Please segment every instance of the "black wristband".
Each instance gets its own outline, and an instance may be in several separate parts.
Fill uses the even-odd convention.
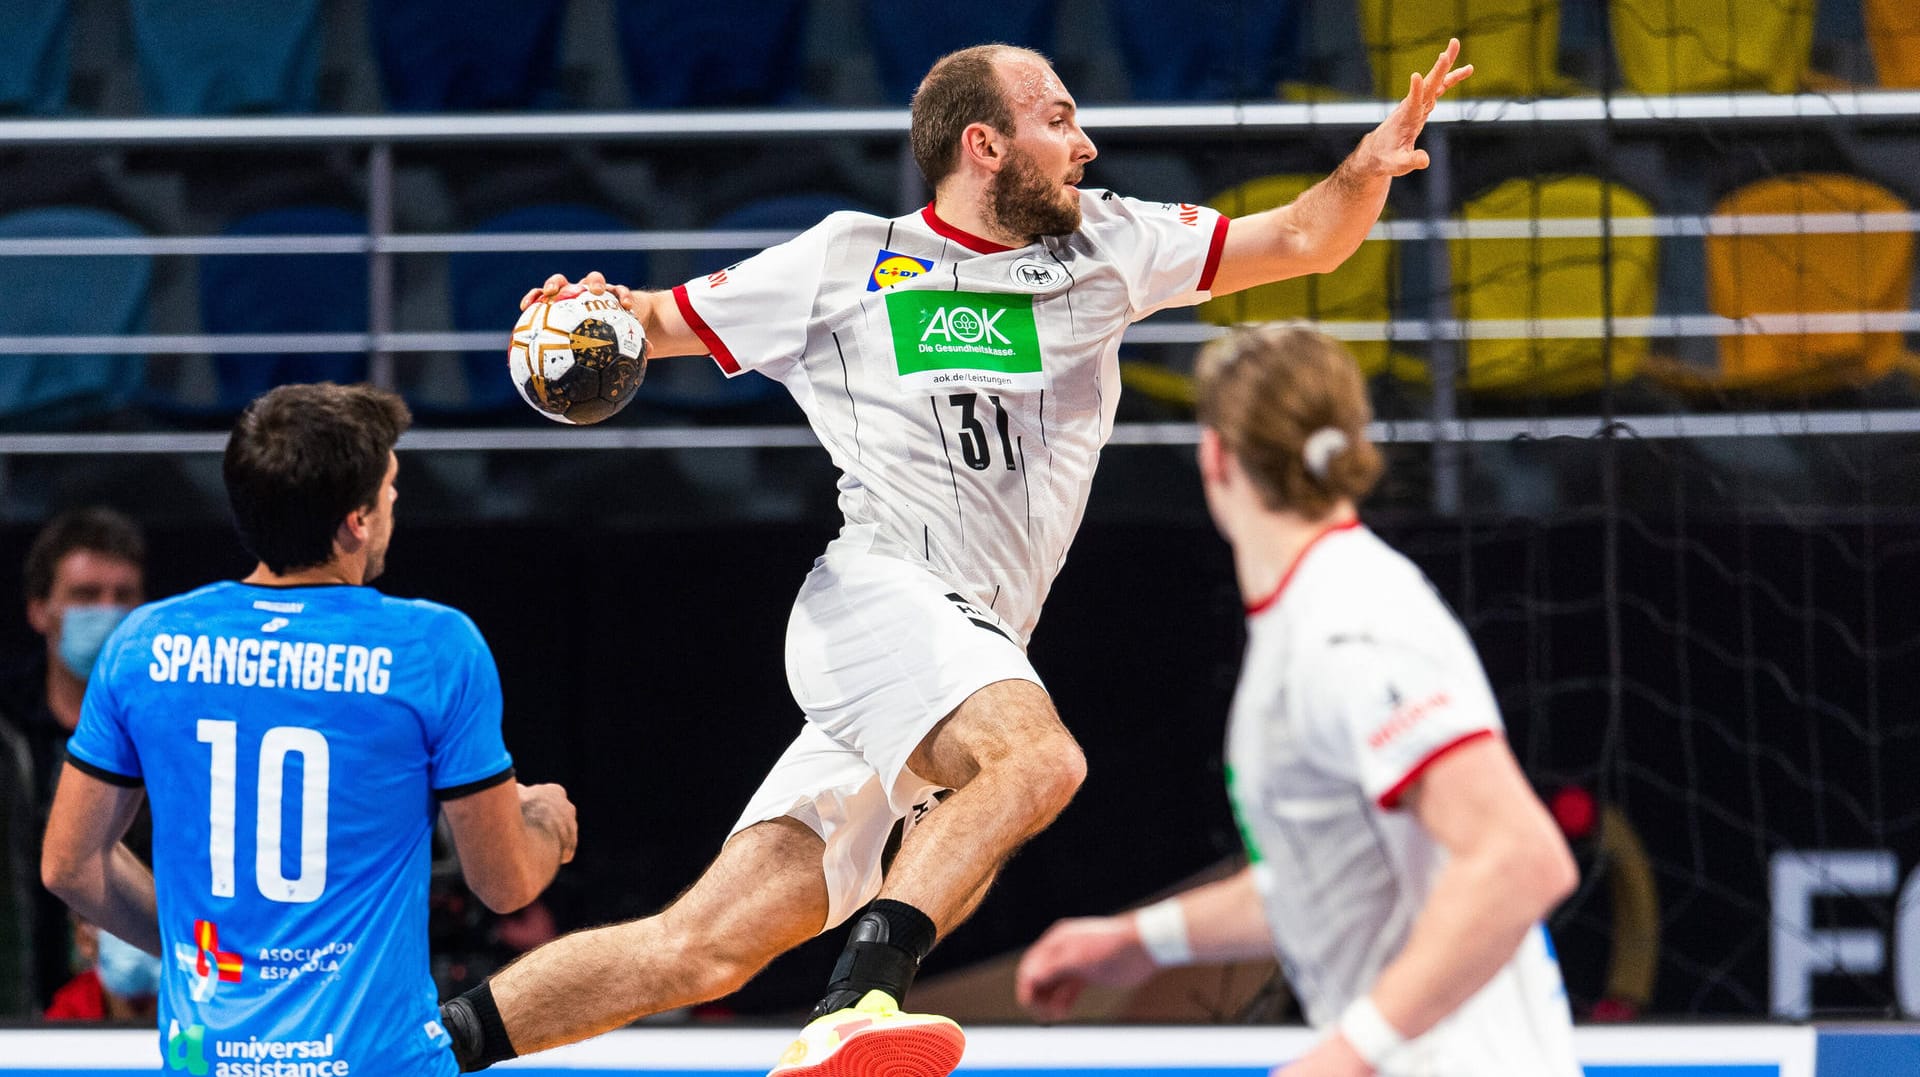
[[[456,1059],[462,1073],[482,1070],[495,1063],[516,1057],[517,1053],[512,1044],[493,998],[488,981],[441,1005],[441,1024],[449,1034]]]

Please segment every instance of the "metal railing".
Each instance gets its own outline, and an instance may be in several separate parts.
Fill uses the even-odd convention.
[[[270,146],[364,146],[367,150],[368,230],[365,235],[225,236],[0,240],[0,258],[90,255],[363,254],[369,261],[370,323],[366,333],[0,337],[0,354],[208,354],[366,351],[373,381],[391,386],[398,354],[498,348],[499,333],[394,332],[393,258],[398,255],[538,249],[661,250],[755,249],[790,238],[787,231],[634,231],[614,233],[396,234],[393,229],[394,147],[564,140],[621,143],[856,138],[900,143],[899,209],[908,211],[925,197],[905,146],[906,111],[879,110],[18,120],[0,121],[0,149],[71,147],[197,151]],[[1467,222],[1452,218],[1451,143],[1480,129],[1505,134],[1519,125],[1597,127],[1605,132],[1705,124],[1756,126],[1818,122],[1854,127],[1893,124],[1920,129],[1920,93],[1864,91],[1847,94],[1635,96],[1534,101],[1445,100],[1434,110],[1424,140],[1433,162],[1424,180],[1426,218],[1380,223],[1371,239],[1431,245],[1428,316],[1384,322],[1330,322],[1323,327],[1343,339],[1425,342],[1435,393],[1427,421],[1382,426],[1382,438],[1436,444],[1436,508],[1459,504],[1458,476],[1445,447],[1452,442],[1591,434],[1605,426],[1601,417],[1552,420],[1550,436],[1503,421],[1460,421],[1452,389],[1459,345],[1474,338],[1692,337],[1840,332],[1920,332],[1920,313],[1880,311],[1758,316],[1736,320],[1705,315],[1607,318],[1463,321],[1450,316],[1451,262],[1440,245],[1454,239],[1654,237],[1920,231],[1920,213],[1572,218]],[[1391,103],[1361,102],[1086,107],[1080,119],[1098,138],[1130,140],[1282,135],[1303,130],[1364,129],[1380,122]],[[813,444],[806,428],[556,429],[416,431],[409,447],[445,450],[728,447]],[[1698,437],[1920,430],[1920,411],[1827,415],[1671,416],[1621,420],[1645,437]],[[0,453],[206,452],[217,448],[219,434],[0,435]],[[1222,331],[1204,323],[1135,326],[1126,339],[1141,344],[1198,343]],[[1121,425],[1113,439],[1119,444],[1164,444],[1192,440],[1190,425]]]

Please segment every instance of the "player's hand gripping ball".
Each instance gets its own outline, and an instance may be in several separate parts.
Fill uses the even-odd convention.
[[[572,285],[550,301],[535,302],[522,313],[513,331],[508,367],[512,381],[527,404],[554,421],[576,425],[595,424],[615,414],[632,400],[645,377],[647,342],[639,320],[622,307],[611,292],[597,295]]]

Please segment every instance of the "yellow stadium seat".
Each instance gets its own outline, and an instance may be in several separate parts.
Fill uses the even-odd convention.
[[[1468,237],[1450,242],[1456,316],[1472,320],[1596,319],[1652,316],[1657,292],[1658,240],[1651,236],[1564,238],[1474,236],[1473,222],[1566,218],[1645,218],[1653,215],[1648,202],[1631,190],[1589,175],[1509,180],[1468,202],[1462,210]],[[1465,348],[1465,387],[1474,392],[1507,395],[1566,395],[1597,390],[1605,384],[1607,355],[1611,352],[1613,379],[1620,383],[1639,373],[1649,349],[1647,338],[1621,335],[1611,339],[1545,338],[1529,335],[1490,336],[1470,328]]]
[[[1621,76],[1630,92],[1653,95],[1753,91],[1793,94],[1806,84],[1813,37],[1816,0],[1768,0],[1764,3],[1720,0],[1610,0],[1610,19]],[[1896,5],[1910,0],[1889,0]]]
[[[1867,38],[1881,86],[1893,88],[1920,88],[1920,8],[1911,0],[1863,0],[1863,11]]]
[[[1353,321],[1386,323],[1391,317],[1391,303],[1397,277],[1392,243],[1385,241],[1368,241],[1332,273],[1310,275],[1266,285],[1208,301],[1198,309],[1201,319],[1218,325],[1277,320]],[[1321,177],[1310,175],[1284,174],[1256,178],[1219,194],[1209,204],[1231,219],[1290,203]],[[1390,353],[1387,341],[1352,341],[1347,343],[1368,378],[1387,370]]]
[[[1712,235],[1705,241],[1710,310],[1721,317],[1742,318],[1758,314],[1906,310],[1913,275],[1914,235],[1905,231],[1881,232]],[[1798,395],[1860,386],[1886,376],[1906,363],[1902,333],[1856,332],[1724,336],[1720,342],[1718,388]],[[1717,204],[1717,215],[1771,215],[1901,213],[1909,208],[1887,189],[1850,175],[1809,173],[1770,178],[1739,189]]]
[[[1461,61],[1476,64],[1475,74],[1449,95],[1525,99],[1582,92],[1582,87],[1558,74],[1557,66],[1561,0],[1452,0],[1443,4],[1410,0],[1358,0],[1362,37],[1372,65],[1376,96],[1392,99],[1406,95],[1410,73],[1426,73],[1452,36],[1462,40]]]

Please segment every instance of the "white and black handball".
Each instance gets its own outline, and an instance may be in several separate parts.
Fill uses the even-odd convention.
[[[520,395],[533,408],[554,421],[576,425],[599,423],[618,412],[634,398],[643,380],[647,361],[647,342],[640,321],[621,306],[612,292],[597,295],[572,285],[552,300],[537,301],[523,312],[514,329],[509,354],[509,374]]]

